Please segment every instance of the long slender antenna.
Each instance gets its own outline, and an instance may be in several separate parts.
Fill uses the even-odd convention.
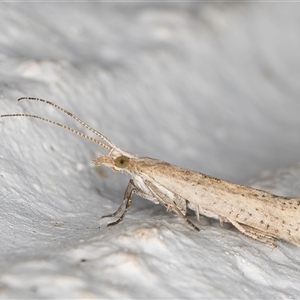
[[[106,145],[106,144],[94,138],[83,133],[65,125],[55,121],[35,115],[29,114],[19,113],[21,114],[9,114],[1,115],[1,117],[30,117],[39,119],[61,127],[70,131],[76,134],[93,142],[110,151],[114,148],[114,147],[110,145]],[[105,139],[104,139],[105,141],[107,140]]]
[[[118,148],[116,145],[111,142],[108,138],[98,131],[93,128],[75,115],[67,110],[54,103],[50,101],[39,98],[33,97],[22,97],[18,99],[18,101],[27,100],[34,101],[38,101],[43,102],[52,106],[58,109],[64,113],[68,115],[84,126],[89,130],[101,138],[111,146],[111,148]]]

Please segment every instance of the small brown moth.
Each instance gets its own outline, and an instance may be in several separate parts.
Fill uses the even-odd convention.
[[[123,210],[118,219],[114,222],[108,224],[108,226],[115,225],[122,221],[132,203],[133,195],[136,194],[151,201],[156,204],[162,204],[169,211],[173,211],[181,217],[195,229],[200,230],[186,217],[187,207],[195,211],[198,221],[200,214],[220,221],[221,225],[225,222],[229,222],[240,231],[246,235],[264,243],[274,245],[274,239],[282,239],[294,244],[300,246],[300,198],[292,198],[277,196],[264,191],[222,180],[197,172],[178,167],[157,159],[136,156],[119,148],[106,137],[73,114],[52,102],[37,98],[23,97],[18,100],[29,100],[40,101],[53,106],[70,116],[100,138],[102,141],[54,121],[33,114],[7,114],[0,117],[33,117],[62,127],[99,145],[109,151],[108,155],[99,156],[93,159],[93,163],[97,165],[104,165],[115,171],[121,171],[129,174],[131,178],[125,192],[124,198],[118,209],[113,213],[102,217],[115,217]]]

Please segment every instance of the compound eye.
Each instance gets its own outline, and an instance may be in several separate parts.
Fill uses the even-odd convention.
[[[114,160],[115,164],[116,167],[121,168],[126,168],[128,166],[130,158],[126,156],[120,156],[118,157]]]

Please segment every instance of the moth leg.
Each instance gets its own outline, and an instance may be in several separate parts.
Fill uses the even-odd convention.
[[[229,222],[226,218],[219,215],[218,217],[219,217],[220,226],[223,227],[224,222]]]
[[[168,212],[172,211],[174,205],[172,204],[165,204],[166,210]]]
[[[256,238],[260,241],[273,247],[276,247],[276,244],[274,243],[275,239],[272,235],[266,233],[258,229],[245,225],[243,225],[246,230],[252,234],[259,238]]]
[[[180,216],[191,226],[196,230],[199,231],[201,230],[185,216],[177,207],[174,201],[173,211],[175,212]]]
[[[121,222],[124,218],[125,215],[131,206],[133,197],[132,198],[133,194],[133,192],[132,194],[133,188],[130,193],[130,196],[127,200],[126,198],[126,204],[125,209],[120,217],[115,221],[107,224],[107,227],[116,225]]]
[[[194,211],[198,222],[200,222],[200,215],[201,207],[200,209],[199,205],[197,205],[188,201],[187,200],[187,204],[188,208],[189,208],[193,211]]]
[[[198,222],[200,222],[200,218],[199,207],[200,206],[196,205],[196,211],[195,212]]]
[[[124,196],[124,198],[119,207],[114,213],[102,216],[101,219],[106,218],[108,218],[116,216],[122,209],[122,208],[127,201],[127,200]]]
[[[172,200],[158,189],[156,187],[153,183],[146,179],[147,185],[151,190],[154,195],[156,195],[157,199],[158,197],[162,203],[166,208],[167,206],[167,211],[173,210],[176,213],[180,216],[191,226],[195,229],[195,230],[200,231],[200,229],[188,219],[184,213],[183,213],[178,205],[175,200]],[[179,198],[176,200],[180,200]]]
[[[229,220],[231,224],[244,234],[252,238],[261,242],[269,245],[273,247],[276,247],[276,244],[274,242],[274,238],[271,236],[257,229],[243,224],[243,225],[235,221],[233,221]]]
[[[122,209],[125,204],[125,209],[121,216],[114,222],[109,223],[107,226],[112,226],[117,224],[122,221],[126,213],[130,207],[132,203],[132,199],[135,187],[132,178],[129,182],[127,187],[125,191],[124,198],[121,204],[117,210],[113,213],[108,215],[103,216],[102,218],[109,217],[113,217],[117,215]]]
[[[147,194],[143,192],[143,191],[136,187],[132,179],[130,179],[129,183],[126,189],[124,196],[124,198],[121,204],[117,210],[117,211],[112,214],[105,216],[101,217],[113,217],[117,215],[121,210],[124,205],[125,205],[125,209],[120,217],[115,221],[108,224],[107,226],[113,226],[121,222],[124,218],[127,212],[130,208],[132,204],[133,196],[135,194],[140,196],[151,200],[152,198]]]

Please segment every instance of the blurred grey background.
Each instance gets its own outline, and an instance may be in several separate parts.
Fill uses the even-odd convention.
[[[14,2],[0,3],[0,114],[24,112],[35,113],[61,122],[77,129],[81,126],[53,108],[39,103],[19,103],[15,100],[22,96],[34,96],[51,100],[68,109],[110,138],[118,146],[140,156],[148,156],[242,184],[256,178],[256,185],[283,195],[299,195],[300,95],[300,6],[294,2],[123,2]],[[48,124],[28,119],[0,119],[1,232],[2,252],[0,283],[3,298],[154,298],[242,298],[300,297],[299,290],[294,282],[299,276],[299,262],[293,248],[285,244],[274,252],[232,230],[226,230],[204,219],[201,223],[206,230],[200,235],[193,232],[175,216],[139,198],[122,225],[109,229],[98,223],[100,216],[114,211],[122,199],[128,179],[103,168],[98,176],[90,161],[92,157],[105,151],[88,141]],[[238,281],[236,289],[227,288]],[[257,180],[262,172],[267,178]]]

